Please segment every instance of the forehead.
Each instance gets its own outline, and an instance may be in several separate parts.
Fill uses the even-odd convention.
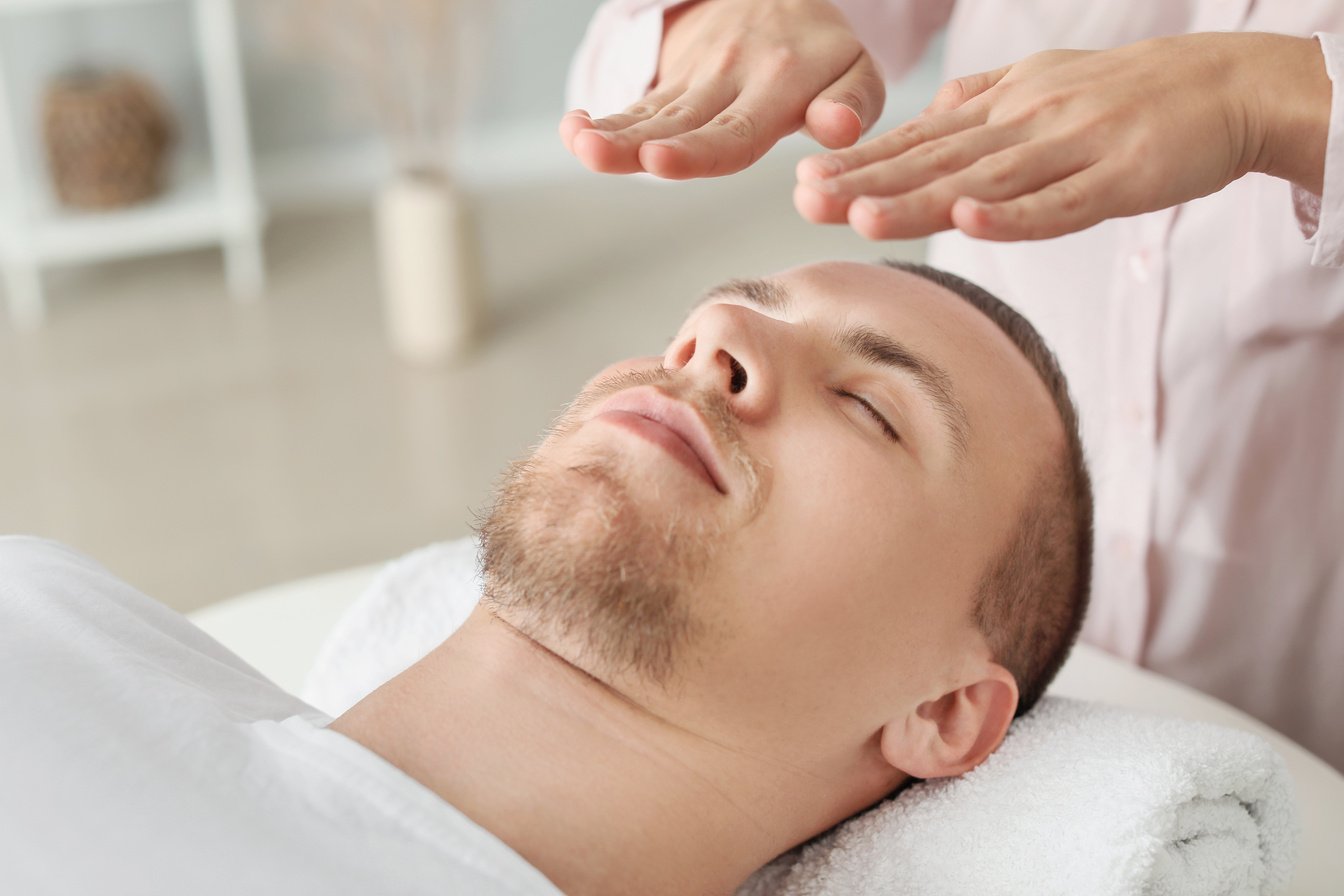
[[[996,325],[962,298],[918,275],[881,265],[846,262],[825,262],[787,270],[766,280],[788,295],[793,313],[800,318],[861,322],[902,340],[922,353],[950,367],[973,346],[980,351],[992,351],[996,362],[1010,364],[1015,360],[1026,361]]]

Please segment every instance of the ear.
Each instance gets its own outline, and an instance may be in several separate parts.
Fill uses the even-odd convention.
[[[895,768],[917,778],[933,778],[959,775],[977,766],[1000,745],[1014,716],[1018,702],[1018,689],[1012,674],[999,664],[990,662],[981,669],[973,682],[920,704],[909,715],[890,721],[881,731],[880,748],[884,759]]]

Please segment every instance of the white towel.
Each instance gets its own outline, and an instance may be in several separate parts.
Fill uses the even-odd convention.
[[[979,767],[963,776],[920,783],[763,868],[742,887],[738,896],[1214,896],[1271,896],[1286,887],[1297,854],[1298,828],[1290,781],[1279,755],[1258,735],[1208,724],[1147,715],[1092,702],[1046,697],[1032,712],[1014,723],[1003,745]],[[340,622],[322,649],[304,692],[305,700],[336,715],[440,644],[465,619],[480,595],[473,541],[468,539],[421,549],[389,565]]]
[[[980,766],[961,777],[922,782],[763,869],[739,891],[739,896],[968,896],[973,893],[1000,896],[1168,896],[1270,896],[1286,887],[1297,854],[1298,828],[1288,775],[1279,756],[1257,735],[1210,724],[1147,715],[1091,702],[1049,696],[1013,725],[1003,745]]]

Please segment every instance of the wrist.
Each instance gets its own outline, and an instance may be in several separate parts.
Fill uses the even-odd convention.
[[[1243,35],[1248,41],[1243,59],[1246,81],[1241,85],[1249,105],[1247,116],[1253,128],[1248,144],[1253,153],[1247,168],[1287,180],[1319,195],[1323,188],[1325,159],[1332,100],[1332,84],[1326,70],[1322,49],[1316,39],[1267,34]]]

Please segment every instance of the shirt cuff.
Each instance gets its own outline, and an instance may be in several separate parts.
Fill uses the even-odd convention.
[[[663,31],[664,12],[688,0],[609,0],[595,14],[571,63],[567,85],[567,109],[583,109],[595,118],[620,112],[646,95],[656,76]]]
[[[1325,267],[1344,267],[1344,36],[1317,32],[1315,36],[1321,48],[1327,73],[1332,83],[1332,96],[1325,159],[1322,195],[1317,195],[1295,184],[1291,187],[1294,210],[1303,235],[1312,247],[1311,265]]]

